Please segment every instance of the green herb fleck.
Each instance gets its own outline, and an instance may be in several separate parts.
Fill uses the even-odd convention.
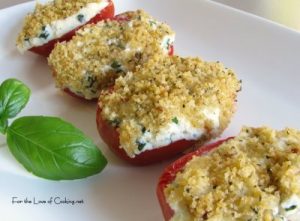
[[[111,65],[112,68],[115,69],[119,69],[122,65],[116,61],[113,61],[113,63]]]
[[[287,208],[285,208],[285,211],[289,211],[293,210],[297,208],[297,205],[292,205],[291,207]]]
[[[49,33],[45,32],[43,34],[42,32],[39,36],[39,38],[42,38],[47,39],[49,37]]]
[[[156,26],[156,22],[152,20],[149,20],[149,23],[151,27],[155,27]]]
[[[143,143],[139,141],[136,142],[138,146],[138,150],[141,151],[143,150],[146,145],[146,143]]]
[[[121,31],[124,31],[125,30],[123,26],[121,26],[119,27]]]
[[[111,28],[112,27],[106,20],[105,22],[105,27],[107,28]]]
[[[49,34],[47,30],[46,32],[46,26],[43,26],[42,29],[42,31],[40,35],[39,34],[39,38],[42,38],[47,39],[48,38],[50,34]]]
[[[113,69],[118,73],[123,72],[122,65],[117,61],[113,61],[113,63],[111,65],[112,69]]]
[[[135,58],[137,61],[138,63],[142,58],[142,53],[140,52],[136,52],[135,54]]]
[[[178,118],[176,117],[175,116],[172,120],[173,123],[178,124],[179,122]]]
[[[85,88],[92,88],[97,81],[97,77],[93,75],[92,76],[90,72],[87,72],[84,81],[85,79]]]
[[[126,48],[124,44],[120,42],[117,44],[117,47],[121,48],[119,49],[125,50]]]
[[[171,40],[169,38],[166,43],[166,49],[169,50],[171,46]]]
[[[146,132],[146,128],[144,127],[142,127],[142,133],[144,134]]]
[[[84,16],[85,15],[80,14],[78,15],[77,16],[77,20],[82,23],[85,21]]]
[[[119,119],[114,119],[110,121],[110,124],[114,127],[119,127],[119,126],[121,122]]]
[[[258,212],[259,212],[257,208],[251,207],[252,211],[256,214],[258,214]]]

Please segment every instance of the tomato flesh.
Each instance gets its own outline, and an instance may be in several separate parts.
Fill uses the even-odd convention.
[[[176,177],[177,173],[181,171],[187,163],[188,162],[194,157],[192,156],[200,156],[206,154],[211,151],[215,149],[227,140],[232,139],[232,137],[229,137],[229,138],[222,140],[216,142],[205,146],[201,147],[195,151],[188,154],[180,158],[173,163],[167,167],[165,169],[160,178],[157,187],[157,191],[156,189],[158,199],[163,213],[163,215],[166,221],[170,220],[173,216],[174,215],[174,211],[172,210],[165,197],[164,191],[167,185],[173,182]]]
[[[69,41],[75,34],[75,32],[83,26],[87,24],[93,24],[105,19],[112,18],[114,15],[115,10],[113,2],[110,0],[109,1],[109,5],[101,11],[86,23],[84,25],[80,26],[73,30],[67,33],[61,37],[60,38],[54,39],[43,45],[42,46],[34,47],[28,50],[30,51],[45,57],[48,57],[51,52],[55,46],[56,43],[65,41]]]
[[[98,105],[97,114],[97,119],[96,117],[98,131],[102,139],[115,154],[122,159],[131,164],[139,166],[147,165],[153,163],[162,161],[170,158],[175,156],[193,146],[198,141],[194,140],[180,140],[165,146],[150,150],[147,150],[137,155],[133,158],[129,157],[125,151],[125,150],[120,147],[119,134],[116,128],[114,127],[101,117],[101,109]]]

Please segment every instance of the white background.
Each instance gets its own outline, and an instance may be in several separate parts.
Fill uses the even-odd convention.
[[[300,31],[300,0],[212,0],[214,1],[222,3],[233,7],[239,9],[246,11],[271,20],[277,22],[286,26],[294,29]],[[0,9],[24,2],[28,2],[30,0],[0,0]],[[198,0],[201,1],[203,0]]]
[[[21,114],[28,115],[55,115],[63,118],[73,123],[80,128],[95,141],[107,157],[110,163],[103,173],[84,180],[69,182],[55,182],[31,179],[23,176],[21,168],[7,151],[4,138],[0,136],[0,221],[29,221],[33,220],[54,221],[103,221],[161,221],[162,217],[155,194],[155,189],[158,178],[167,162],[151,166],[139,168],[131,167],[117,159],[102,142],[97,133],[95,122],[95,106],[91,104],[86,104],[55,89],[50,71],[45,60],[31,53],[20,55],[15,48],[15,38],[21,27],[22,20],[26,13],[32,9],[33,4],[28,4],[0,12],[0,37],[0,82],[9,77],[15,77],[25,82],[32,90],[32,96],[28,105]],[[288,126],[300,129],[300,99],[299,92],[300,78],[299,67],[300,47],[299,40],[300,34],[247,14],[202,0],[189,0],[189,4],[181,0],[115,0],[118,11],[131,10],[138,8],[143,8],[157,18],[168,22],[177,32],[175,48],[176,53],[186,56],[200,56],[207,60],[215,61],[219,60],[236,71],[239,78],[243,80],[243,89],[238,98],[238,108],[230,126],[223,135],[223,137],[235,135],[243,124],[254,126],[266,125],[279,129]],[[85,200],[84,205],[12,205],[11,201],[13,196],[21,198],[34,198],[46,200],[52,197],[65,197],[75,200]]]

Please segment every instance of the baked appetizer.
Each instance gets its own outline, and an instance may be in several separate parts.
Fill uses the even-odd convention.
[[[289,215],[296,213],[300,207],[300,131],[289,129],[277,131],[265,127],[259,128],[244,127],[237,137],[228,139],[202,148],[177,160],[167,168],[160,179],[157,190],[158,197],[166,220],[179,221],[255,221],[287,221]]]
[[[217,136],[227,127],[234,112],[237,93],[240,89],[240,83],[232,70],[224,68],[221,63],[205,62],[197,58],[181,58],[177,56],[163,56],[157,55],[143,65],[138,67],[137,70],[117,79],[113,88],[102,92],[99,99],[97,118],[98,131],[105,142],[118,156],[131,163],[139,165],[148,164],[169,158],[187,149],[197,142],[201,143]]]
[[[71,41],[57,44],[55,48],[49,57],[49,65],[52,67],[57,87],[88,100],[94,99],[98,99],[101,90],[114,84],[115,79],[126,74],[129,71],[134,71],[137,65],[140,65],[149,59],[154,54],[169,54],[172,50],[172,46],[174,39],[174,32],[165,24],[157,21],[143,11],[136,11],[134,12],[128,12],[117,17],[113,20],[102,21],[94,25],[89,25],[78,31],[76,35]]]
[[[112,18],[114,15],[114,6],[112,0],[54,0],[44,5],[37,3],[35,10],[26,16],[23,29],[19,35],[17,41],[17,46],[20,52],[24,52],[28,50],[47,57],[54,47],[57,42],[67,41],[71,39],[77,29],[86,24],[91,23],[95,23],[103,19]]]

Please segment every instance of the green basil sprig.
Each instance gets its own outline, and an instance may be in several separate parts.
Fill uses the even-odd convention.
[[[7,136],[7,143],[11,152],[18,161],[30,172],[42,178],[53,180],[71,180],[84,178],[101,172],[107,164],[107,160],[91,139],[87,138],[82,132],[71,124],[57,117],[37,116],[29,116],[16,119],[10,126],[6,126]],[[9,79],[6,84],[11,85],[4,90],[13,90],[15,94],[14,98],[4,102],[0,100],[1,103],[5,103],[7,107],[11,107],[15,103],[21,99],[25,85],[14,79]],[[28,100],[24,105],[19,105],[20,109],[14,108],[6,108],[4,112],[0,112],[0,120],[5,118],[5,116],[12,116],[24,107]],[[16,81],[23,86],[14,87]],[[1,113],[6,113],[3,116]],[[2,99],[7,97],[0,97]]]
[[[72,125],[58,118],[54,117],[33,116],[31,117],[23,117],[14,121],[7,131],[7,142],[10,150],[17,160],[29,171],[40,177],[53,180],[58,180],[65,179],[69,180],[83,178],[98,173],[106,166],[107,162],[91,139],[85,137],[83,133]]]
[[[30,89],[20,81],[19,81],[15,79],[8,79],[1,84],[0,89],[0,131],[1,133],[5,133],[8,126],[8,119],[15,117],[20,111],[24,108],[28,101],[30,96]]]

